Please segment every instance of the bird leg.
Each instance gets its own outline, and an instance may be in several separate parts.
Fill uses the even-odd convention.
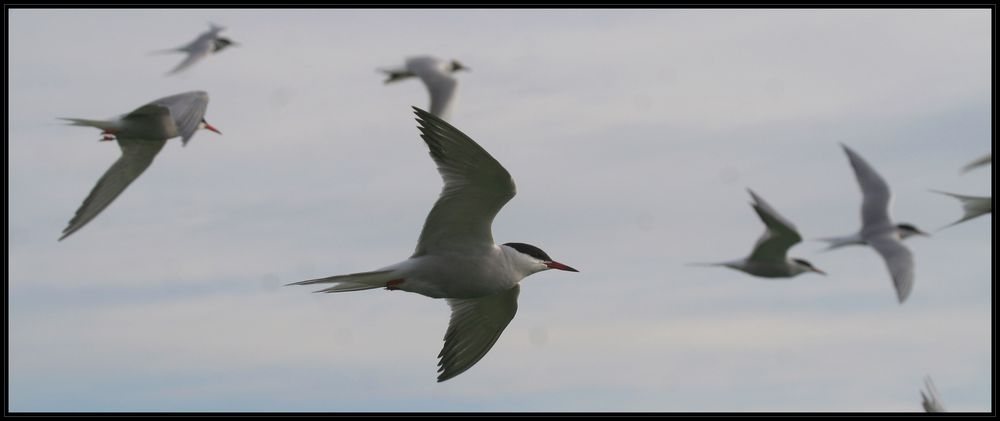
[[[105,131],[101,133],[102,137],[99,141],[111,141],[115,140],[115,136],[112,132]]]
[[[391,280],[386,283],[386,290],[397,290],[401,289],[397,286],[404,282],[404,279],[394,279],[396,280]]]

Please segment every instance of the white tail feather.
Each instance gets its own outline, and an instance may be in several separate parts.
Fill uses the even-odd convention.
[[[384,271],[379,271],[365,272],[321,278],[297,282],[285,285],[306,285],[326,283],[333,283],[337,285],[321,290],[317,291],[326,293],[356,291],[385,287],[387,282],[393,280],[393,270],[388,270]]]

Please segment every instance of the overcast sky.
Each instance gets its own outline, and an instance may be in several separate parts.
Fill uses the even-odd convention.
[[[866,158],[894,189],[893,217],[932,232],[962,216],[961,204],[928,188],[986,197],[992,190],[990,166],[960,175],[961,166],[991,151],[991,10],[873,10],[31,10],[8,10],[9,410],[26,411],[919,411],[923,376],[932,376],[949,411],[990,411],[992,403],[991,214],[906,243],[916,257],[916,283],[908,302],[899,306],[885,265],[873,250],[857,246],[824,253],[815,238],[853,233],[859,228],[861,196],[840,141]],[[436,384],[436,361],[450,314],[446,302],[399,291],[376,290],[328,295],[284,283],[378,268],[408,258],[442,185],[409,106],[428,107],[427,93],[417,79],[386,86],[377,70],[425,53],[465,64],[450,122],[480,144],[511,172],[519,190],[493,223],[497,242],[528,242],[581,272],[546,271],[524,280],[517,315],[488,355],[466,373]],[[154,99],[193,90],[211,94],[206,118],[225,135],[200,130],[186,147],[170,140],[151,167],[96,219],[61,243],[55,240],[95,183],[120,154],[114,142],[98,142],[99,130],[64,125],[57,117],[102,118],[128,112]],[[756,278],[727,268],[686,266],[746,256],[764,228],[749,204],[749,186],[795,224],[807,240],[789,252],[830,273],[779,280]],[[240,43],[174,77],[164,77],[183,57],[148,52],[183,45],[208,29],[209,21],[227,27],[223,34]]]

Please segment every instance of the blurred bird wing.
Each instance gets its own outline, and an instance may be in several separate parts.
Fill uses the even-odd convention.
[[[443,119],[447,119],[450,113],[450,109],[457,87],[458,81],[444,70],[444,63],[439,60],[429,57],[418,57],[407,60],[407,69],[412,73],[418,76],[424,83],[430,95],[430,113]]]
[[[892,226],[889,210],[891,199],[891,193],[887,183],[861,156],[845,145],[842,145],[849,159],[863,194],[862,215],[862,231]]]
[[[914,281],[914,260],[912,254],[905,246],[894,232],[883,232],[882,234],[867,237],[866,239],[871,246],[881,255],[891,275],[897,294],[899,302],[903,303],[911,292]]]
[[[139,115],[149,112],[154,112],[158,107],[166,109],[175,124],[184,144],[191,138],[198,129],[204,117],[209,99],[208,94],[203,91],[193,91],[157,99],[130,113],[126,118],[134,114]]]
[[[64,230],[60,240],[65,238],[85,225],[105,209],[112,202],[137,178],[150,166],[153,160],[165,144],[167,140],[139,140],[118,138],[118,143],[123,154],[102,176]]]
[[[747,189],[755,201],[752,206],[766,226],[765,231],[756,244],[749,258],[750,260],[776,262],[785,262],[787,258],[787,251],[794,245],[802,241],[801,236],[794,225],[775,210],[765,201],[751,190]]]

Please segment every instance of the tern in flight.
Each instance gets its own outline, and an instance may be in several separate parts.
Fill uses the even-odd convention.
[[[225,28],[214,24],[210,24],[210,29],[197,37],[194,41],[184,46],[171,49],[157,51],[153,53],[183,53],[188,54],[186,58],[172,70],[167,75],[175,74],[189,67],[198,61],[208,56],[219,52],[229,46],[236,46],[238,44],[227,38],[218,35]]]
[[[759,239],[750,255],[746,258],[726,262],[696,265],[723,266],[738,270],[758,277],[775,278],[789,278],[805,272],[813,272],[825,275],[823,271],[816,268],[809,262],[803,259],[786,257],[788,250],[794,245],[802,241],[802,238],[793,224],[783,217],[766,202],[751,190],[747,189],[754,201],[751,205],[767,227]]]
[[[903,239],[916,235],[928,236],[928,234],[907,223],[893,223],[889,209],[892,197],[888,184],[861,156],[847,146],[841,144],[848,157],[863,195],[861,214],[862,218],[862,226],[860,232],[848,236],[827,238],[822,240],[832,243],[828,250],[848,245],[868,245],[874,248],[884,259],[892,278],[900,305],[904,302],[912,290],[914,279],[914,260],[912,254],[902,242]]]
[[[198,129],[202,128],[221,134],[218,130],[209,124],[204,118],[209,98],[207,93],[202,91],[192,91],[155,100],[128,113],[105,120],[92,120],[72,118],[62,118],[77,126],[101,128],[102,141],[116,140],[121,150],[121,157],[104,173],[62,233],[60,241],[81,228],[98,215],[149,167],[168,139],[180,136],[185,146]]]
[[[434,298],[445,298],[451,308],[451,317],[440,354],[438,383],[463,373],[479,361],[489,351],[515,315],[521,280],[529,275],[551,269],[577,272],[577,270],[556,261],[538,247],[523,243],[494,244],[491,225],[498,212],[515,194],[515,185],[509,173],[490,154],[462,132],[434,115],[414,107],[421,134],[444,182],[443,190],[427,217],[414,253],[406,260],[372,271],[302,281],[288,285],[334,284],[317,292],[331,293],[381,288],[411,292]]]
[[[407,59],[405,64],[402,68],[378,69],[389,76],[383,83],[387,84],[415,76],[420,78],[426,86],[430,96],[430,113],[444,120],[448,120],[450,115],[456,92],[458,81],[452,74],[461,70],[470,70],[456,60],[445,61],[429,56],[419,56]]]

